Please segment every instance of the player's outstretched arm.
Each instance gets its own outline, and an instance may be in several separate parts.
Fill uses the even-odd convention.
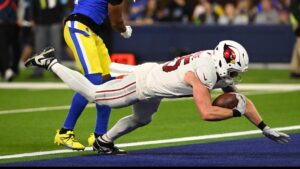
[[[259,128],[260,129],[261,129],[264,135],[272,140],[273,140],[280,143],[287,143],[290,138],[288,135],[277,131],[271,128],[264,123],[262,118],[258,111],[257,110],[253,102],[248,98],[244,97],[246,101],[246,108],[244,116],[253,124]],[[237,90],[236,86],[232,85],[222,89],[225,92],[234,92],[238,93],[238,88]]]
[[[290,136],[284,133],[276,131],[268,126],[263,122],[262,118],[256,108],[252,101],[241,94],[237,93],[237,98],[239,101],[237,108],[241,114],[237,114],[230,109],[223,108],[215,106],[212,107],[210,94],[207,88],[202,83],[196,75],[192,72],[187,72],[184,78],[185,82],[193,87],[193,93],[194,99],[198,109],[200,115],[203,120],[210,121],[218,121],[228,119],[232,117],[241,116],[239,115],[244,114],[249,121],[262,130],[263,134],[270,139],[279,143],[286,143],[290,140]],[[227,92],[233,92],[232,90]]]
[[[248,98],[244,97],[246,101],[246,108],[244,116],[253,124],[259,128],[260,129],[261,129],[264,135],[272,140],[273,140],[280,143],[287,143],[290,138],[289,136],[283,133],[277,131],[271,128],[264,123],[262,118],[258,111],[257,110],[253,102]],[[238,89],[233,85],[223,89],[224,92],[234,92],[238,93]]]
[[[246,98],[247,102],[246,107],[246,111],[244,115],[248,120],[256,126],[257,126],[263,121],[262,117],[261,117],[253,103],[250,99]]]
[[[206,86],[205,86],[193,72],[189,72],[185,74],[185,79],[184,79],[186,83],[192,86],[193,90],[193,94],[196,105],[201,118],[204,120],[209,121],[218,121],[228,119],[234,117],[235,117],[235,113],[233,110],[225,108],[218,107],[216,106],[212,106],[210,93]]]
[[[290,137],[290,136],[284,133],[276,131],[265,124],[262,118],[256,108],[254,104],[251,100],[247,98],[247,104],[246,108],[245,117],[252,123],[260,129],[261,129],[264,135],[270,139],[279,143],[286,143],[289,141]]]

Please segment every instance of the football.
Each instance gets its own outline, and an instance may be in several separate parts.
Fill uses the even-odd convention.
[[[220,95],[213,101],[212,105],[215,106],[231,109],[235,108],[236,107],[238,103],[238,99],[236,97],[235,93],[231,93],[233,92],[229,93],[225,93]]]

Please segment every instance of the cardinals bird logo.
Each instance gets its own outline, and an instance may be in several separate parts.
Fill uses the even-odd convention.
[[[235,64],[236,60],[236,56],[235,52],[231,49],[229,45],[225,45],[224,48],[224,53],[223,55],[227,63],[230,63]]]

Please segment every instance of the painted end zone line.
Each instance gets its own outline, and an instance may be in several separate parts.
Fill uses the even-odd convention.
[[[131,143],[117,144],[118,147],[132,147],[137,146],[152,145],[157,144],[172,143],[181,142],[192,141],[203,140],[220,138],[233,137],[249,135],[259,134],[262,132],[259,130],[252,130],[250,131],[236,132],[220,134],[207,135],[201,136],[187,137],[171,139],[152,141],[139,142]],[[67,153],[77,152],[78,151],[68,150],[55,150],[51,151],[37,152],[32,153],[28,153],[12,155],[8,155],[0,156],[0,160],[5,159],[12,159],[17,158],[32,157],[45,155],[49,155]],[[292,126],[276,128],[275,129],[279,131],[285,131],[296,130],[300,129],[300,125],[296,125],[298,126]],[[86,150],[91,151],[93,147],[87,147]]]

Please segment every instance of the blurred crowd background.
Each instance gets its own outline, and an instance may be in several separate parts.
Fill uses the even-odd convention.
[[[292,28],[296,21],[291,13],[292,7],[291,0],[136,0],[135,4],[132,0],[125,0],[125,8],[124,13],[129,25],[141,26],[142,25],[152,25],[172,23],[191,24],[200,26],[211,25],[225,26],[228,25],[290,25]],[[66,46],[62,35],[63,21],[66,16],[72,12],[74,0],[0,0],[0,68],[2,80],[7,81],[12,81],[19,73],[20,65],[29,57],[34,53],[50,45],[55,47],[60,53],[64,53],[72,60],[72,54]],[[44,73],[37,71],[32,74],[31,78],[41,78]]]
[[[290,24],[290,10],[291,0],[140,0],[135,3],[131,2],[127,2],[126,12],[128,19],[133,24],[141,25],[165,22],[173,22],[190,23],[198,25],[236,25],[259,24]]]

